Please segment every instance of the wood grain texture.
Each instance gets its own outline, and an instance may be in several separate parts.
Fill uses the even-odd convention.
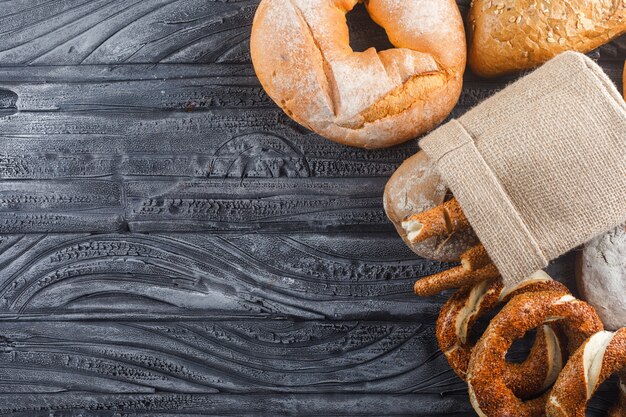
[[[125,66],[123,70],[91,65],[87,70],[68,67],[20,70],[6,68],[0,71],[0,87],[7,97],[17,97],[11,106],[15,112],[2,118],[0,145],[6,150],[0,163],[1,183],[19,182],[19,187],[0,201],[0,232],[80,232],[173,230],[177,231],[220,230],[284,230],[355,229],[367,224],[373,230],[392,230],[383,213],[380,196],[387,178],[406,156],[416,151],[415,143],[387,151],[370,152],[339,146],[306,132],[289,120],[270,103],[250,73],[234,76],[241,68],[184,66]],[[27,204],[42,186],[41,180],[51,184],[97,184],[115,189],[121,200],[107,199],[107,207],[98,207],[95,201],[97,189],[91,185],[58,191],[58,204]],[[79,200],[86,207],[76,207]]]
[[[247,66],[202,65],[127,65],[119,66],[0,68],[0,96],[5,107],[0,134],[0,146],[4,151],[0,159],[0,233],[155,231],[243,230],[286,231],[323,230],[327,229],[385,231],[392,230],[383,212],[380,196],[388,177],[402,161],[418,150],[415,141],[388,150],[368,151],[333,144],[296,125],[268,100]],[[501,86],[500,82],[470,82],[455,112],[462,113]]]
[[[445,364],[445,358],[437,351],[433,325],[380,322],[295,322],[282,320],[194,321],[180,322],[109,322],[3,323],[2,351],[0,355],[1,373],[6,392],[28,392],[35,385],[40,392],[82,391],[115,394],[130,394],[163,392],[180,393],[244,393],[251,392],[296,393],[408,393],[441,394],[450,391],[464,391],[463,384]]]
[[[336,145],[295,124],[278,109],[261,89],[250,63],[248,39],[257,0],[0,0],[0,361],[0,414],[17,417],[139,417],[329,415],[474,416],[465,392],[436,347],[432,326],[443,296],[422,301],[410,291],[414,279],[441,270],[445,265],[416,258],[402,243],[385,217],[380,199],[386,180],[402,161],[417,151],[417,140],[386,150],[368,151]],[[362,7],[347,16],[355,49],[389,46],[383,31],[373,26]],[[467,73],[464,91],[452,116],[458,116],[514,79],[482,80]],[[626,43],[623,37],[591,54],[616,82],[620,82]],[[572,271],[572,256],[556,261],[550,271],[566,282]],[[600,416],[614,392],[605,391],[593,409]],[[522,358],[524,346],[518,346],[511,355]],[[461,11],[466,12],[470,0],[460,0]]]
[[[416,258],[394,234],[343,234],[339,235],[309,234],[114,234],[8,235],[0,236],[0,317],[61,319],[150,318],[156,317],[173,319],[238,315],[283,317],[287,316],[300,319],[391,319],[434,322],[442,297],[425,300],[412,296],[411,287],[417,277],[437,272],[447,265]]]
[[[160,394],[108,395],[85,393],[77,394],[31,395],[20,395],[0,396],[0,404],[6,404],[0,411],[4,415],[16,417],[152,417],[156,415],[160,417],[237,416],[342,416],[352,417],[360,416],[465,417],[472,415],[468,403],[452,396],[442,398],[436,395],[402,394],[259,394],[236,395],[212,394]]]

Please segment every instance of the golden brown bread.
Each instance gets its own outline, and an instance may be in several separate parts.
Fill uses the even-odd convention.
[[[470,400],[479,415],[490,417],[510,416],[523,417],[545,417],[545,408],[548,397],[548,393],[526,401],[516,396],[506,384],[504,377],[507,368],[505,354],[515,340],[522,338],[528,330],[538,327],[546,323],[559,323],[567,339],[566,347],[567,353],[573,353],[588,337],[602,330],[602,323],[591,306],[569,295],[565,295],[560,291],[546,291],[542,292],[521,294],[512,299],[491,322],[472,352],[468,368],[467,379],[469,388]]]
[[[413,243],[423,241],[435,236],[445,236],[461,232],[472,227],[462,210],[460,203],[454,197],[441,205],[423,212],[409,216],[401,225],[407,233],[408,239]]]
[[[345,16],[360,0],[263,0],[257,10],[252,27],[251,54],[256,74],[269,96],[294,120],[327,138],[347,145],[368,148],[387,147],[413,138],[435,127],[450,113],[460,94],[466,58],[466,50],[463,23],[455,0],[368,0],[365,5],[373,20],[385,28],[391,42],[396,48],[378,52],[373,47],[361,53],[352,51],[349,44],[349,34]]]
[[[475,285],[487,280],[500,278],[500,274],[497,268],[492,262],[486,250],[482,244],[478,244],[471,248],[460,256],[460,265],[456,267],[450,268],[438,273],[421,278],[414,283],[414,291],[416,295],[423,297],[429,297],[451,288],[458,288]]]
[[[542,272],[538,272],[528,280],[514,288],[506,290],[501,280],[485,281],[474,286],[465,287],[456,292],[443,306],[437,321],[436,334],[440,348],[459,377],[465,380],[467,376],[467,369],[474,344],[470,337],[472,328],[478,319],[518,295],[525,293],[533,293],[547,291],[560,291],[565,295],[569,293],[568,289]],[[560,341],[551,327],[546,324],[538,329],[535,341],[527,359],[520,363],[506,362],[505,383],[517,396],[525,398],[536,394],[554,383],[562,366],[562,359]]]
[[[474,0],[468,16],[469,64],[473,72],[481,76],[492,77],[538,66],[562,52],[569,50],[588,52],[608,42],[626,32],[626,2],[622,0]]]
[[[447,194],[447,189],[436,169],[424,152],[421,151],[408,159],[397,169],[388,182],[385,189],[383,202],[386,213],[407,245],[419,256],[430,259],[448,262],[458,261],[461,255],[479,241],[471,229],[446,236],[436,236],[421,242],[413,243],[408,239],[402,223],[408,216],[433,208],[444,202]]]
[[[614,374],[621,374],[621,391],[619,404],[611,411],[611,415],[624,416],[626,412],[626,405],[624,401],[624,393],[626,378],[626,328],[623,328],[614,333],[607,331],[598,332],[585,341],[577,351],[571,356],[556,382],[549,396],[546,408],[547,417],[585,417],[587,404],[601,384]]]

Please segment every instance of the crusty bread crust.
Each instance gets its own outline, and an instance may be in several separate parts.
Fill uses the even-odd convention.
[[[582,251],[578,252],[577,279],[578,289],[585,300],[595,307],[605,326],[609,330],[616,330],[626,325],[626,224],[617,228],[586,243]]]
[[[448,190],[433,164],[424,152],[420,151],[402,163],[388,181],[384,191],[383,204],[387,215],[404,241],[411,250],[423,258],[446,262],[456,262],[465,251],[478,243],[478,239],[472,230],[470,229],[444,237],[436,236],[421,242],[411,243],[407,237],[402,223],[408,216],[419,213],[437,206],[444,202]]]
[[[563,284],[550,279],[546,274],[545,278],[530,279],[512,290],[507,292],[501,280],[481,283],[472,287],[465,287],[457,291],[443,306],[437,321],[436,334],[440,348],[459,377],[465,380],[472,350],[474,346],[469,336],[476,321],[519,294],[549,291],[559,291],[564,295],[569,294],[568,290]],[[503,376],[505,383],[517,396],[525,398],[536,394],[552,384],[562,367],[560,345],[551,328],[545,325],[538,329],[536,339],[526,360],[521,363],[506,363],[506,371]]]
[[[372,48],[362,52],[353,52],[349,45],[349,35],[345,14],[363,0],[263,0],[257,10],[252,27],[251,54],[256,73],[267,94],[293,119],[324,137],[343,144],[366,148],[388,147],[413,138],[433,128],[446,118],[456,103],[460,94],[466,59],[466,49],[463,23],[455,0],[370,0],[365,4],[373,20],[385,28],[391,42],[397,48],[379,52]]]
[[[411,243],[407,237],[406,232],[402,226],[402,222],[408,217],[414,214],[419,213],[437,206],[444,202],[448,190],[436,169],[424,152],[421,151],[408,159],[397,169],[388,182],[385,189],[383,201],[386,213],[407,245],[419,256],[430,259],[447,262],[454,262],[459,260],[461,255],[473,246],[479,242],[471,228],[449,236],[433,237],[419,243]]]
[[[570,358],[560,375],[551,392],[547,403],[546,410],[548,417],[584,417],[588,402],[601,384],[614,374],[621,374],[621,391],[619,404],[612,410],[610,415],[623,416],[626,411],[626,404],[624,400],[624,384],[626,380],[626,327],[613,334],[609,332],[601,332],[590,337]]]
[[[469,64],[472,71],[481,76],[492,77],[536,67],[562,52],[572,50],[586,53],[608,42],[626,32],[626,3],[622,0],[569,0],[565,1],[531,0],[474,0],[468,16]]]

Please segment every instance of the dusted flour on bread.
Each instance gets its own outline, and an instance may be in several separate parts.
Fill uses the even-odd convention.
[[[353,52],[349,44],[349,33],[345,16],[359,1],[355,0],[262,0],[255,16],[251,40],[251,52],[256,73],[267,93],[293,119],[321,135],[344,144],[368,148],[387,147],[413,138],[433,128],[447,116],[456,103],[460,94],[465,63],[465,41],[463,25],[458,8],[453,0],[369,1],[365,5],[373,20],[385,28],[390,40],[397,48],[378,52],[373,48],[360,52]]]
[[[623,225],[587,243],[580,254],[578,284],[581,293],[588,302],[594,306],[602,319],[607,329],[614,330],[626,326],[626,225]]]

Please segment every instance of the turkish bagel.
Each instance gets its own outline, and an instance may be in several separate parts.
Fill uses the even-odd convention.
[[[494,318],[472,352],[468,368],[467,379],[471,403],[479,415],[488,417],[505,416],[528,417],[545,417],[545,409],[549,391],[538,397],[525,401],[515,395],[507,385],[504,377],[507,369],[505,355],[515,340],[522,338],[527,331],[545,324],[558,323],[567,339],[565,346],[567,353],[571,354],[590,336],[603,329],[602,323],[592,307],[570,295],[563,295],[563,291],[546,291],[535,293],[527,293],[516,296]]]
[[[466,59],[465,33],[460,12],[454,0],[262,0],[254,17],[251,40],[251,54],[256,74],[268,95],[295,121],[329,139],[346,145],[367,148],[381,148],[401,143],[432,129],[446,118],[455,105],[460,95]],[[359,3],[363,3],[372,19],[384,29],[395,48],[381,51],[370,48],[363,52],[354,52],[350,46],[346,15]]]
[[[500,305],[505,304],[517,295],[549,291],[559,291],[566,295],[570,293],[563,284],[553,280],[542,271],[540,271],[514,288],[506,289],[501,280],[485,281],[472,287],[465,287],[457,291],[443,306],[437,321],[436,334],[441,350],[456,373],[463,379],[467,380],[467,371],[474,343],[470,339],[470,332],[478,318],[487,314]],[[506,385],[518,396],[527,397],[535,394],[554,383],[562,367],[561,347],[559,337],[549,325],[544,325],[538,328],[536,339],[526,360],[520,363],[507,362],[504,377]]]
[[[616,374],[620,376],[620,400],[608,416],[626,416],[625,386],[626,380],[626,327],[615,332],[605,331],[598,332],[585,341],[581,346],[570,358],[551,391],[546,407],[547,417],[585,417],[587,404],[602,383],[608,379],[611,375]]]

